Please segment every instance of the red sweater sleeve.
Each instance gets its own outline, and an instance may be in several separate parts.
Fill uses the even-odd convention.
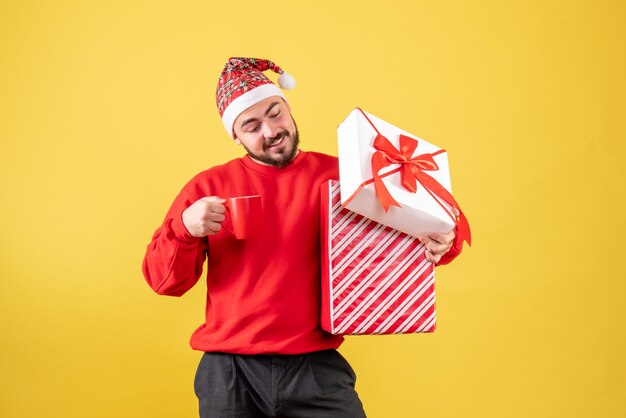
[[[155,292],[162,295],[181,296],[195,285],[202,274],[202,269],[208,251],[206,238],[197,238],[190,235],[182,221],[182,212],[195,201],[183,190],[175,200],[167,214],[161,227],[156,230],[150,243],[147,248],[143,263],[143,271],[146,281]]]
[[[453,260],[460,254],[460,250],[453,245],[447,253],[443,255],[439,261],[436,265],[437,266],[445,265],[449,263]]]

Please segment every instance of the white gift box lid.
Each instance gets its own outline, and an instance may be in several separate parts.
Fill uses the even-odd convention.
[[[376,195],[374,183],[370,183],[354,194],[363,183],[373,178],[371,162],[373,154],[377,151],[373,144],[378,132],[388,139],[395,148],[399,149],[399,138],[401,134],[417,140],[418,144],[412,157],[438,151],[440,148],[358,108],[353,110],[338,127],[338,141],[341,190],[341,201],[348,209],[412,236],[417,236],[432,232],[445,233],[453,229],[455,225],[451,207],[440,199],[436,200],[418,181],[416,193],[409,191],[402,185],[400,172],[393,173],[382,179],[389,192],[401,207],[391,206],[386,213]],[[433,157],[440,169],[424,171],[446,189],[451,192],[447,154],[443,152]],[[399,164],[393,164],[379,171],[381,175],[398,168]]]

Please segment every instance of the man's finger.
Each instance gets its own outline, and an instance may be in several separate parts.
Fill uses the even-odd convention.
[[[210,207],[211,212],[215,213],[216,214],[224,214],[226,211],[226,207],[222,204],[216,205],[218,204],[212,204]]]
[[[454,230],[452,230],[449,232],[444,234],[440,233],[429,233],[428,236],[431,240],[435,241],[438,243],[447,244],[451,243],[454,239],[455,235]]]
[[[426,251],[425,255],[427,260],[428,261],[434,264],[435,264],[440,260],[441,256],[439,255],[434,254],[429,251]]]
[[[214,222],[209,222],[207,226],[207,230],[214,234],[220,231],[222,227],[221,224],[222,223]]]
[[[208,219],[211,221],[220,223],[224,221],[225,220],[225,216],[223,213],[217,212],[213,212],[209,215]]]
[[[209,197],[204,197],[199,200],[209,203],[220,203],[218,204],[223,205],[226,203],[226,199],[224,199],[218,196],[207,196]]]
[[[430,239],[438,243],[442,243],[446,241],[446,236],[440,233],[429,233],[428,236]]]
[[[427,247],[429,251],[433,254],[438,255],[442,255],[449,250],[449,245],[447,244],[432,244]]]
[[[199,199],[209,204],[209,208],[211,212],[220,213],[224,213],[226,209],[224,205],[226,203],[226,199],[221,198],[217,196],[208,196],[210,197],[205,197],[201,199]]]

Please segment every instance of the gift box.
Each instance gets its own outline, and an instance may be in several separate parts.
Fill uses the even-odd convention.
[[[338,126],[338,141],[341,188],[341,202],[347,209],[415,237],[432,232],[445,233],[458,226],[457,239],[470,243],[469,224],[452,195],[446,151],[424,140],[410,134],[362,110],[357,108]]]
[[[330,181],[323,184],[321,192],[322,290],[322,310],[321,321],[323,329],[334,334],[389,334],[431,332],[435,330],[435,304],[434,265],[425,259],[425,249],[418,239],[365,217],[342,207],[340,197],[340,186],[338,181]]]

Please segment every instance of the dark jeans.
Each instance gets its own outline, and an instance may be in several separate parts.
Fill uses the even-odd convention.
[[[335,349],[300,355],[237,355],[222,353],[205,353],[200,362],[196,375],[194,385],[199,401],[200,418],[241,417],[344,418],[358,418],[365,417],[362,405],[354,388],[356,377],[350,365]]]

